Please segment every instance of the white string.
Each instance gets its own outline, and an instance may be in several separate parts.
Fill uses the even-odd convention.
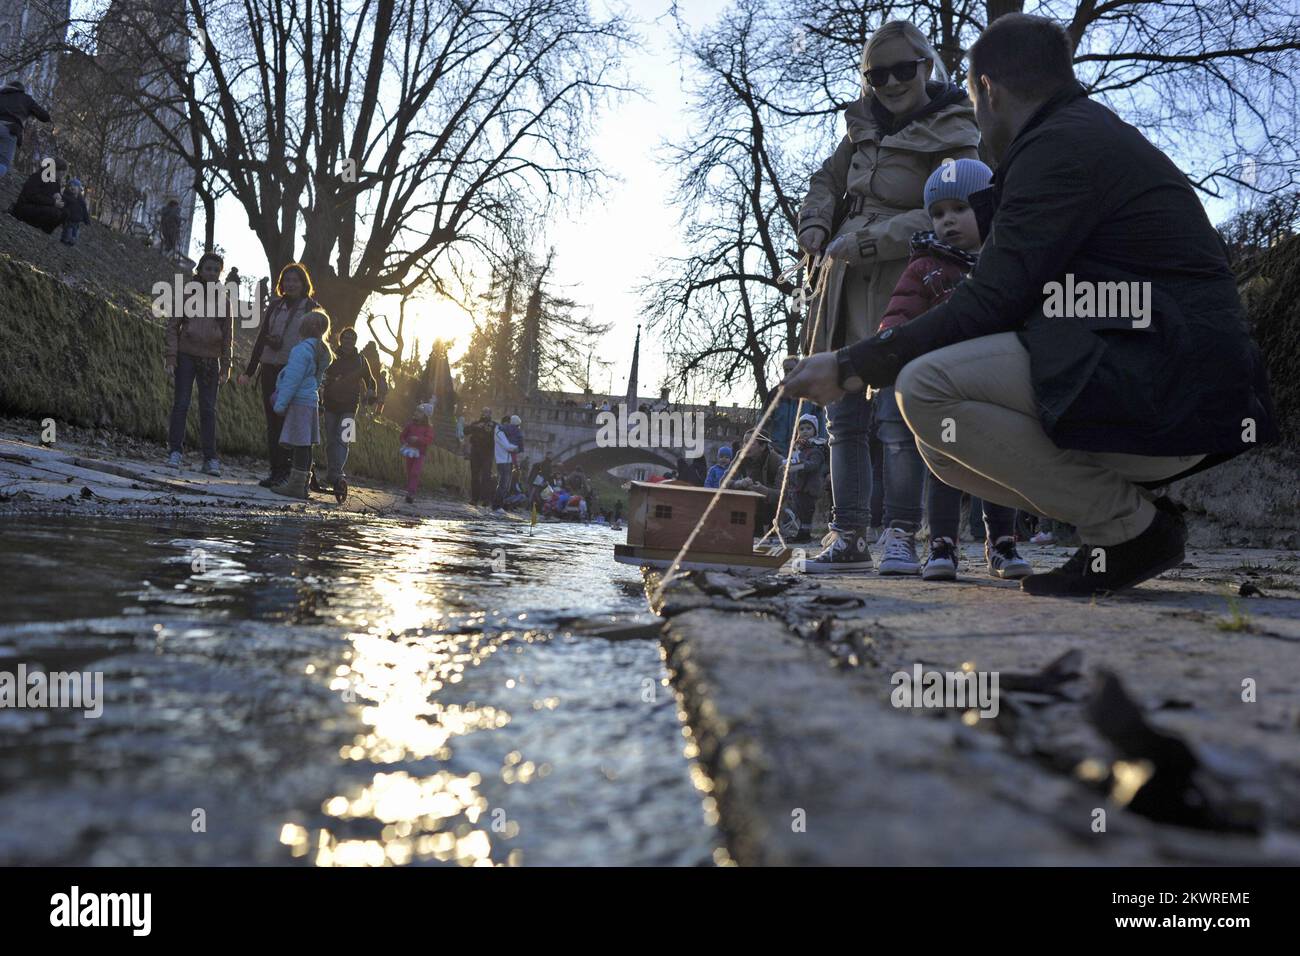
[[[775,532],[781,550],[787,546],[780,528],[793,454],[798,432],[798,422],[806,399],[800,398],[797,405],[778,498],[776,512],[771,526],[759,541],[756,547],[762,547]],[[829,266],[819,272],[818,282],[813,294],[819,300],[812,332],[807,340],[810,348],[814,346],[824,312],[825,293],[829,280],[830,269]]]
[[[777,388],[764,412],[750,432],[749,437],[736,455],[703,513],[651,595],[652,604],[659,603],[667,586],[675,580],[684,556],[690,548],[751,448],[761,433],[764,426],[784,397],[785,387],[784,382]],[[811,348],[815,342],[824,311],[825,289],[828,284],[830,270],[828,266],[820,270],[817,286],[813,294],[819,297],[818,306],[812,333],[807,340]],[[787,457],[774,527],[779,525],[780,509],[789,475],[789,457]],[[816,268],[821,261],[821,257],[811,258],[806,254],[800,265],[812,258],[811,267]],[[760,546],[772,532],[760,539]],[[776,532],[780,538],[779,526]],[[800,409],[804,400],[800,399]]]

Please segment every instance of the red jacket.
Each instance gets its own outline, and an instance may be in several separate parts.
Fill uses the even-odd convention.
[[[913,254],[892,295],[880,324],[880,330],[904,324],[947,300],[972,269],[977,256],[956,249],[936,240],[933,233],[916,233],[911,242]]]
[[[401,433],[400,439],[403,444],[420,450],[422,458],[435,437],[433,426],[426,424],[408,423]]]

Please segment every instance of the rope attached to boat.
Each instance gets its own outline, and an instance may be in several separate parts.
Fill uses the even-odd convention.
[[[667,586],[675,580],[683,559],[703,527],[746,456],[784,396],[785,388],[783,383],[777,387],[764,411],[740,451],[734,455],[732,463],[723,477],[701,516],[650,597],[653,605],[659,603]],[[818,281],[811,293],[818,301],[812,333],[806,340],[810,347],[815,343],[825,309],[825,291],[829,281],[830,263],[806,253],[797,266],[796,272],[805,268],[818,271]],[[789,477],[790,455],[787,455],[775,519],[772,527],[759,542],[760,547],[775,530],[782,549],[785,543],[779,529],[781,510]],[[791,455],[797,430],[797,415],[790,445]],[[800,296],[807,298],[808,287],[801,284]],[[805,400],[801,398],[796,411],[801,410]],[[789,275],[788,269],[778,280]]]

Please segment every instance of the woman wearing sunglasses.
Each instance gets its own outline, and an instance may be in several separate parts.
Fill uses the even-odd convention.
[[[815,341],[807,343],[809,353],[851,345],[874,334],[908,259],[912,234],[932,228],[922,200],[927,177],[947,159],[976,158],[979,139],[972,106],[963,89],[952,83],[938,53],[917,27],[902,20],[885,23],[866,43],[862,61],[862,96],[846,108],[847,135],[814,175],[799,217],[799,244],[807,253],[826,255],[829,261],[824,303],[814,301],[808,315],[822,317]],[[867,545],[872,473],[868,438],[873,406],[863,394],[850,394],[828,407],[833,504],[827,547],[806,566],[810,572],[866,571],[873,565]],[[879,394],[875,420],[884,451],[885,502],[882,573],[919,573],[914,541],[921,519],[919,486],[926,472],[912,437],[895,406],[891,389]]]

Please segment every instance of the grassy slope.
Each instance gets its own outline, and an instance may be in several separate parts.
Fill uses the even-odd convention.
[[[164,442],[172,392],[163,370],[163,331],[140,292],[166,271],[166,264],[151,251],[132,247],[111,231],[95,224],[83,231],[83,243],[73,250],[0,212],[0,351],[5,365],[0,380],[0,412],[108,428]],[[265,427],[257,388],[222,387],[217,405],[221,452],[259,456],[264,448]],[[354,475],[395,483],[405,480],[395,424],[361,422],[348,467]],[[434,449],[423,474],[424,487],[463,490],[469,481],[466,462],[443,449]],[[115,267],[120,275],[135,277],[112,291],[106,287]],[[191,406],[189,445],[197,445],[197,410]]]

